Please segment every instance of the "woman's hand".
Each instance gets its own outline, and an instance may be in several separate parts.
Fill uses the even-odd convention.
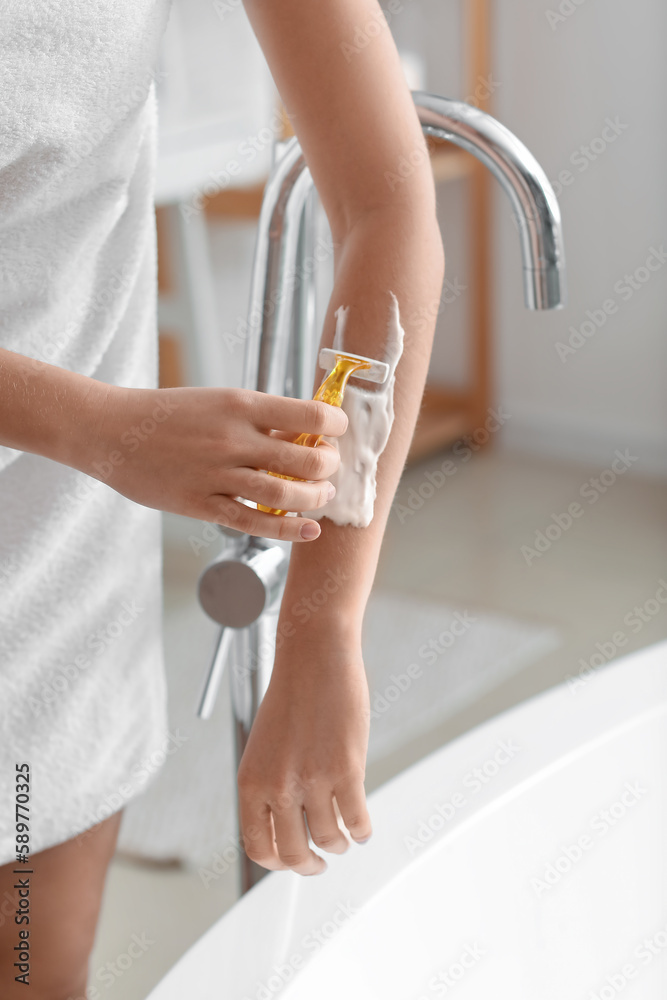
[[[365,799],[364,780],[370,718],[369,694],[358,637],[345,637],[335,621],[325,625],[298,626],[295,636],[280,647],[267,691],[258,710],[238,772],[241,830],[247,856],[270,870],[292,869],[302,875],[318,874],[326,869],[326,862],[308,846],[308,831],[315,846],[338,855],[348,849],[350,841],[338,823],[337,812],[354,840],[361,842],[371,836],[372,829]]]
[[[234,528],[255,535],[298,541],[314,539],[320,534],[319,522],[307,518],[278,516],[257,510],[239,502],[239,498],[292,512],[322,507],[336,492],[328,478],[338,469],[339,451],[323,440],[316,449],[294,444],[285,438],[305,432],[337,437],[347,429],[347,417],[342,409],[312,400],[299,400],[242,389],[184,387],[169,389],[136,389],[97,383],[93,395],[102,391],[105,397],[93,400],[94,426],[81,426],[77,457],[67,462],[142,505]],[[270,476],[264,469],[294,477],[302,482]]]

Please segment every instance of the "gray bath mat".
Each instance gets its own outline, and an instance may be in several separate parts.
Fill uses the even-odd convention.
[[[472,608],[453,608],[431,599],[384,590],[373,593],[368,603],[363,634],[364,660],[369,683],[372,715],[368,759],[374,761],[398,749],[417,736],[433,728],[500,684],[503,680],[557,647],[559,640],[555,630],[525,623],[505,616],[479,612]]]

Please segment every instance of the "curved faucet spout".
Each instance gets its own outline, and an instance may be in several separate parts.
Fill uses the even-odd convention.
[[[416,90],[411,94],[424,132],[457,145],[477,157],[500,182],[510,199],[519,230],[524,273],[524,297],[527,308],[544,310],[561,307],[565,301],[565,267],[560,213],[555,194],[544,171],[525,145],[496,119],[472,105]],[[266,185],[259,221],[253,268],[246,338],[243,382],[245,387],[277,394],[284,393],[293,299],[294,284],[297,278],[297,251],[302,213],[313,183],[297,138],[292,138],[276,146],[276,160]]]
[[[542,309],[560,308],[565,302],[565,267],[560,210],[552,187],[541,166],[523,143],[499,121],[472,105],[415,90],[413,96],[423,132],[449,141],[471,153],[487,167],[499,181],[510,199],[520,235],[524,275],[524,298],[527,309]]]

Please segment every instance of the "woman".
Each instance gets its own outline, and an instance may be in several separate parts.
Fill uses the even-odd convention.
[[[282,629],[273,672],[238,773],[242,831],[248,855],[265,867],[315,875],[327,867],[308,839],[324,852],[343,853],[350,842],[337,823],[336,806],[352,839],[360,843],[372,834],[363,787],[369,723],[369,699],[361,652],[361,624],[391,503],[409,446],[425,380],[445,267],[427,149],[393,41],[376,0],[245,0],[246,10],[303,149],[332,231],[335,275],[321,342],[331,345],[337,307],[346,306],[345,350],[381,358],[394,292],[406,337],[396,373],[393,429],[378,464],[374,517],[365,529],[306,517],[279,518],[243,504],[241,499],[300,512],[323,508],[339,458],[332,443],[306,450],[285,439],[304,431],[338,437],[347,429],[345,412],[327,405],[238,390],[198,388],[157,389],[155,241],[152,189],[155,148],[154,68],[170,0],[117,0],[113,3],[10,0],[4,5],[0,237],[0,455],[1,709],[3,722],[0,899],[0,976],[5,1000],[24,995],[29,981],[32,1000],[83,997],[105,876],[125,802],[141,792],[153,774],[140,763],[165,740],[166,714],[160,639],[160,510],[294,541],[279,626],[289,621],[290,608],[321,585],[325,567],[344,571],[344,582],[305,624]],[[303,481],[268,476],[269,467]]]

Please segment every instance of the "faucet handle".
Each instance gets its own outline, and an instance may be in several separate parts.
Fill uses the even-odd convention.
[[[199,718],[206,719],[210,717],[216,699],[233,635],[256,623],[262,614],[274,606],[279,598],[287,572],[289,554],[280,544],[253,537],[242,550],[225,551],[202,572],[197,586],[200,605],[207,615],[222,626],[212,660],[207,673],[196,713]]]
[[[244,628],[257,620],[265,609],[272,605],[279,594],[286,576],[288,562],[287,553],[280,545],[270,543],[260,538],[253,537],[244,551],[227,550],[203,570],[198,583],[198,595],[200,604],[206,614],[220,625],[236,628]]]

